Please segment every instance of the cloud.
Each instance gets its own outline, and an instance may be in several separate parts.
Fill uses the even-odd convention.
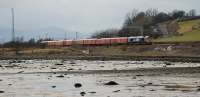
[[[186,10],[193,9],[197,9],[198,13],[200,10],[200,0],[0,0],[0,26],[3,27],[10,28],[11,23],[10,12],[10,8],[15,8],[16,18],[16,28],[25,31],[29,31],[32,29],[38,29],[52,27],[58,27],[63,29],[67,31],[76,31],[85,33],[86,32],[91,33],[97,30],[105,29],[110,28],[119,28],[122,26],[126,13],[131,11],[133,9],[145,10],[148,8],[157,8],[162,11],[170,11],[174,9],[181,9]]]

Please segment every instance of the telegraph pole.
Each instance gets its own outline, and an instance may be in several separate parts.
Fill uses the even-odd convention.
[[[67,32],[65,32],[65,39],[63,40],[67,40]]]
[[[76,40],[78,40],[78,32],[76,32]]]
[[[15,42],[15,15],[14,8],[11,8],[12,20],[12,41]]]

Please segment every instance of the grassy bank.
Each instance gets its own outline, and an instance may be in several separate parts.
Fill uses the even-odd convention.
[[[155,42],[189,42],[200,41],[200,30],[199,28],[195,28],[195,26],[199,26],[200,24],[200,19],[196,19],[198,20],[193,20],[189,21],[179,22],[179,27],[180,27],[178,31],[178,32],[181,34],[176,36],[172,36],[161,38],[159,38],[152,41]]]
[[[173,56],[192,57],[200,57],[200,52],[199,50],[200,46],[200,42],[196,42],[198,43],[189,43],[169,44],[162,44],[142,45],[126,45],[106,46],[86,47],[78,47],[58,48],[43,48],[45,49],[37,48],[28,48],[20,49],[20,50],[18,55],[15,54],[15,50],[11,48],[5,48],[4,51],[4,53],[2,49],[0,49],[0,58],[4,59],[8,58],[19,58],[23,59],[24,58],[32,59],[48,58],[46,59],[63,58],[71,58],[69,57],[75,58],[81,56],[85,56],[78,59],[84,59],[84,57],[87,57],[88,59],[92,58],[97,59],[99,58],[95,56],[100,56],[100,58],[105,57],[112,58],[112,56],[120,56],[120,59],[125,59],[131,57],[136,57],[137,59],[137,56],[149,57],[168,56]]]
[[[162,38],[160,38],[152,41],[155,42],[191,42],[200,41],[200,30],[194,30],[190,32],[181,33],[183,34],[178,36],[174,36]]]

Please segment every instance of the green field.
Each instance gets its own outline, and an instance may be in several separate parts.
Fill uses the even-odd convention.
[[[191,32],[186,32],[182,34],[184,35],[179,36],[175,36],[163,38],[160,38],[152,41],[157,42],[191,42],[200,41],[200,30],[195,30]]]
[[[200,41],[200,30],[199,28],[194,30],[193,28],[192,30],[193,26],[200,24],[198,23],[200,23],[200,19],[196,20],[194,20],[182,22],[179,23],[179,27],[180,27],[178,31],[178,32],[182,34],[182,35],[173,36],[169,37],[161,38],[153,40],[153,42],[187,42]]]

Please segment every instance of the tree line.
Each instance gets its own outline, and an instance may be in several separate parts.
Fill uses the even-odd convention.
[[[49,38],[45,39],[41,39],[35,40],[37,39],[32,38],[27,41],[25,41],[23,37],[18,37],[16,38],[15,38],[14,42],[13,40],[8,42],[6,42],[2,44],[0,44],[0,47],[8,48],[12,47],[10,48],[22,48],[37,47],[44,47],[44,44],[41,44],[42,41],[47,41],[54,40]]]
[[[145,33],[143,34],[151,37],[156,38],[162,36],[158,33],[154,33],[154,28],[157,24],[162,23],[169,21],[175,21],[173,20],[180,21],[189,20],[193,19],[197,17],[196,10],[194,9],[192,9],[187,12],[183,10],[174,10],[170,12],[166,12],[158,11],[158,9],[155,9],[151,8],[144,11],[140,11],[135,9],[128,13],[127,14],[125,18],[124,23],[121,29],[108,29],[106,30],[98,31],[92,35],[92,38],[99,38],[116,37],[122,37],[137,36],[141,35],[141,30]]]

